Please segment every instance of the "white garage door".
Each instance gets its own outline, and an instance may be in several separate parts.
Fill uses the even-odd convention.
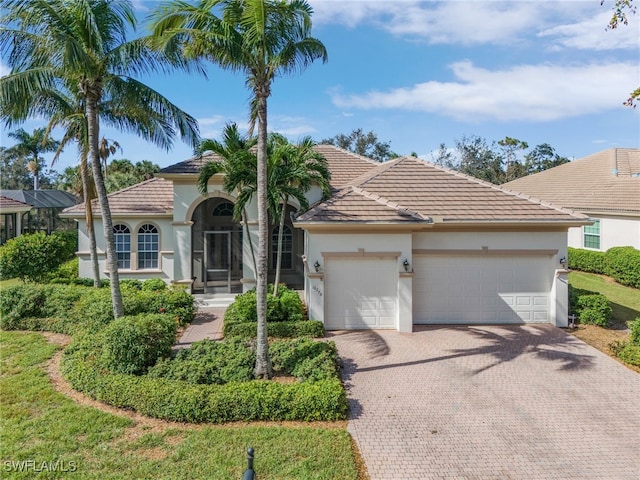
[[[372,258],[368,257],[358,259],[344,258],[327,259],[325,266],[325,325],[327,329],[339,329],[396,328],[397,310],[398,271],[397,260],[393,258]]]
[[[518,323],[548,323],[550,318],[549,309],[549,296],[551,283],[550,272],[551,256],[420,256],[414,257],[413,308],[414,324],[449,324]]]

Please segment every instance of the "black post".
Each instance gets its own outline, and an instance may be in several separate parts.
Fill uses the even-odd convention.
[[[251,446],[247,451],[248,469],[244,472],[242,480],[254,480],[255,478],[255,473],[253,469],[254,451],[254,450]]]

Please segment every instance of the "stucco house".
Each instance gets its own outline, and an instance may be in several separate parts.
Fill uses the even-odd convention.
[[[568,246],[576,248],[584,248],[605,251],[614,246],[632,246],[640,250],[640,148],[611,148],[565,164],[504,184],[503,187],[585,214],[593,220],[593,224],[570,228],[568,232]]]
[[[23,215],[31,210],[32,206],[23,202],[4,196],[0,195],[0,245],[4,244],[6,241],[19,236],[22,232],[22,219]]]
[[[562,265],[567,253],[567,229],[589,223],[584,215],[544,204],[484,182],[408,156],[381,164],[329,145],[319,145],[315,148],[326,157],[332,174],[332,197],[322,202],[320,189],[314,188],[307,193],[312,209],[298,215],[298,205],[291,203],[284,230],[283,282],[303,291],[311,318],[323,321],[328,329],[384,328],[410,332],[415,324],[451,324],[546,323],[567,326],[567,272]],[[248,290],[256,284],[250,242],[257,246],[257,209],[255,203],[249,206],[247,228],[230,217],[235,197],[222,190],[222,175],[212,177],[207,196],[199,195],[195,183],[202,164],[217,157],[208,155],[166,167],[153,179],[109,195],[122,279],[160,277],[169,282],[187,285],[192,292]],[[65,215],[79,222],[80,275],[90,276],[88,244],[85,234],[83,205],[66,210]],[[275,265],[275,249],[278,226],[271,227],[270,268]],[[106,277],[104,253],[100,253],[101,270]],[[104,251],[104,241],[98,237],[98,249]],[[97,221],[96,233],[103,228]]]

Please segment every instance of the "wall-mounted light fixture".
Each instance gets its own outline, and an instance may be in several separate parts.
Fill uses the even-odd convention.
[[[560,258],[559,262],[562,266],[562,267],[566,269],[567,265],[567,261],[566,257],[562,256],[564,257]]]
[[[408,259],[405,259],[402,264],[404,268],[405,272],[407,272],[409,271],[409,267],[410,265]]]
[[[321,264],[320,266],[319,260],[318,262],[317,259],[314,264],[315,272],[318,273],[320,269]]]

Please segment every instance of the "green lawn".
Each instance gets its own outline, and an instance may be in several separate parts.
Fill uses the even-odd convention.
[[[618,284],[606,277],[598,275],[580,272],[571,272],[569,275],[569,283],[576,288],[587,290],[602,294],[607,297],[612,307],[612,328],[625,328],[627,321],[640,317],[640,290]]]
[[[34,478],[33,464],[19,462],[32,461],[41,472],[37,478],[112,479],[138,478],[169,479],[195,478],[212,479],[240,479],[246,466],[246,448],[252,445],[256,450],[255,467],[259,479],[356,479],[358,475],[349,435],[343,428],[323,428],[304,426],[245,426],[186,428],[176,427],[146,428],[127,418],[106,413],[91,407],[80,405],[54,390],[44,366],[58,348],[36,333],[0,332],[1,369],[0,374],[0,451],[2,478]],[[55,462],[60,470],[47,472]],[[14,471],[21,466],[28,471]]]
[[[0,280],[0,289],[19,284],[22,282],[17,278],[12,278],[14,279]]]

